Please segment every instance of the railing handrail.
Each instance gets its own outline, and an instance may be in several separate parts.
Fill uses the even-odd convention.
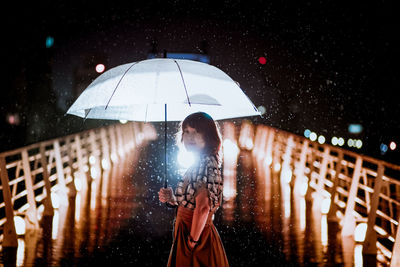
[[[68,185],[70,197],[75,195],[77,190],[75,180],[87,179],[104,171],[103,160],[107,166],[117,162],[126,155],[130,158],[129,152],[144,141],[156,138],[154,128],[149,128],[141,123],[131,122],[125,124],[112,124],[107,126],[95,128],[43,141],[0,153],[0,168],[2,197],[1,207],[5,209],[5,217],[0,218],[0,227],[3,227],[3,231],[0,235],[3,247],[14,247],[18,246],[14,220],[14,215],[25,215],[31,223],[27,228],[39,229],[38,219],[39,215],[36,206],[44,207],[43,215],[52,215],[54,207],[51,198],[53,192],[58,191],[66,198]],[[99,186],[108,186],[100,182],[102,178],[100,174],[100,179],[93,179]],[[15,207],[15,202],[23,197],[27,197],[18,203],[19,207]],[[24,183],[23,190],[17,188],[19,183]],[[37,181],[36,176],[41,174],[41,180]],[[82,182],[82,187],[87,183]],[[39,188],[41,192],[36,193]],[[107,194],[111,193],[107,190]]]
[[[399,218],[393,218],[400,215],[400,165],[391,163],[329,144],[321,144],[316,141],[312,141],[307,138],[283,130],[260,124],[253,126],[250,121],[243,121],[240,132],[239,143],[241,148],[251,150],[256,157],[270,157],[268,164],[279,164],[279,172],[283,172],[285,168],[293,171],[291,183],[295,190],[303,187],[297,185],[306,181],[308,190],[305,197],[311,200],[311,190],[315,190],[317,199],[314,204],[321,205],[322,199],[329,197],[331,201],[328,217],[334,220],[341,220],[343,236],[353,235],[356,225],[363,222],[367,224],[367,232],[363,248],[363,254],[375,254],[378,248],[390,261],[392,266],[400,265],[400,235]],[[393,249],[388,248],[377,240],[376,236],[384,234],[384,238],[393,243]],[[246,148],[247,139],[251,139],[250,143],[254,143],[254,148]],[[391,173],[385,173],[388,169]],[[263,141],[259,138],[268,139]],[[364,196],[358,193],[363,192]]]

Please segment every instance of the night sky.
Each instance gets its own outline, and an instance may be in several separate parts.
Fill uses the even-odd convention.
[[[398,31],[395,27],[395,10],[391,2],[373,0],[350,4],[339,1],[131,1],[120,2],[85,1],[81,4],[72,4],[67,1],[40,1],[43,3],[15,4],[4,11],[3,21],[6,48],[3,52],[6,84],[1,88],[4,96],[0,102],[2,113],[13,110],[28,114],[35,113],[38,106],[45,104],[57,106],[59,115],[74,101],[71,91],[73,69],[81,63],[83,55],[106,55],[107,68],[121,64],[145,59],[154,41],[158,43],[157,49],[173,52],[208,53],[212,64],[220,68],[237,81],[256,106],[264,105],[267,111],[264,119],[257,121],[302,135],[304,130],[308,128],[326,136],[341,135],[346,138],[352,137],[362,139],[364,143],[363,153],[393,161],[395,155],[379,155],[379,144],[393,140],[400,144],[400,133],[397,88],[398,80],[398,51],[394,49],[394,38]],[[361,123],[365,130],[358,136],[350,136],[346,130],[349,123]],[[46,36],[54,37],[54,45],[49,52],[45,47]],[[267,63],[263,66],[257,61],[260,56],[266,57]],[[3,141],[9,135],[8,128],[2,131]],[[23,125],[33,124],[27,115]],[[46,124],[55,120],[54,116],[47,118]]]

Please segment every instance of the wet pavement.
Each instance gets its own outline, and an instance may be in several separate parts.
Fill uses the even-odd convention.
[[[17,266],[166,266],[172,242],[174,211],[159,202],[157,193],[162,185],[161,177],[164,169],[162,165],[161,148],[156,141],[141,149],[137,155],[123,166],[116,166],[104,174],[111,178],[112,195],[109,199],[94,194],[95,188],[84,197],[69,198],[70,205],[59,208],[54,218],[42,219],[43,231],[20,238],[20,246],[14,259],[7,254],[2,257],[4,263],[8,259],[15,260]],[[236,188],[224,188],[224,195],[231,196],[216,213],[214,223],[221,237],[229,262],[231,266],[363,266],[362,258],[357,245],[350,241],[342,242],[337,222],[328,220],[326,216],[313,209],[311,201],[294,194],[290,183],[281,183],[279,177],[279,171],[274,171],[264,160],[258,161],[249,151],[241,151],[232,166],[224,165],[224,186],[231,187],[231,181],[237,180]],[[177,181],[177,171],[170,170],[176,165],[172,164],[169,170],[171,179],[170,184],[173,188]],[[228,193],[237,190],[237,196]]]

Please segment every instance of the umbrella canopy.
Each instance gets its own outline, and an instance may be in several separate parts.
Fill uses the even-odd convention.
[[[180,121],[190,114],[201,110],[211,115],[215,120],[260,115],[258,111],[236,82],[220,69],[209,64],[188,60],[163,58],[139,61],[118,66],[107,71],[94,80],[82,93],[66,113],[85,118],[119,120],[142,121]],[[165,106],[168,105],[168,118],[165,117]]]

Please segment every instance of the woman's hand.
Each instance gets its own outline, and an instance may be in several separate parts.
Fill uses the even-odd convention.
[[[191,250],[193,250],[196,245],[196,243],[191,241],[189,235],[187,238],[187,242],[190,249]]]
[[[169,188],[161,188],[158,194],[159,194],[159,198],[160,202],[164,203],[167,202],[172,202],[174,199],[173,195],[173,191],[171,187],[167,187]]]

